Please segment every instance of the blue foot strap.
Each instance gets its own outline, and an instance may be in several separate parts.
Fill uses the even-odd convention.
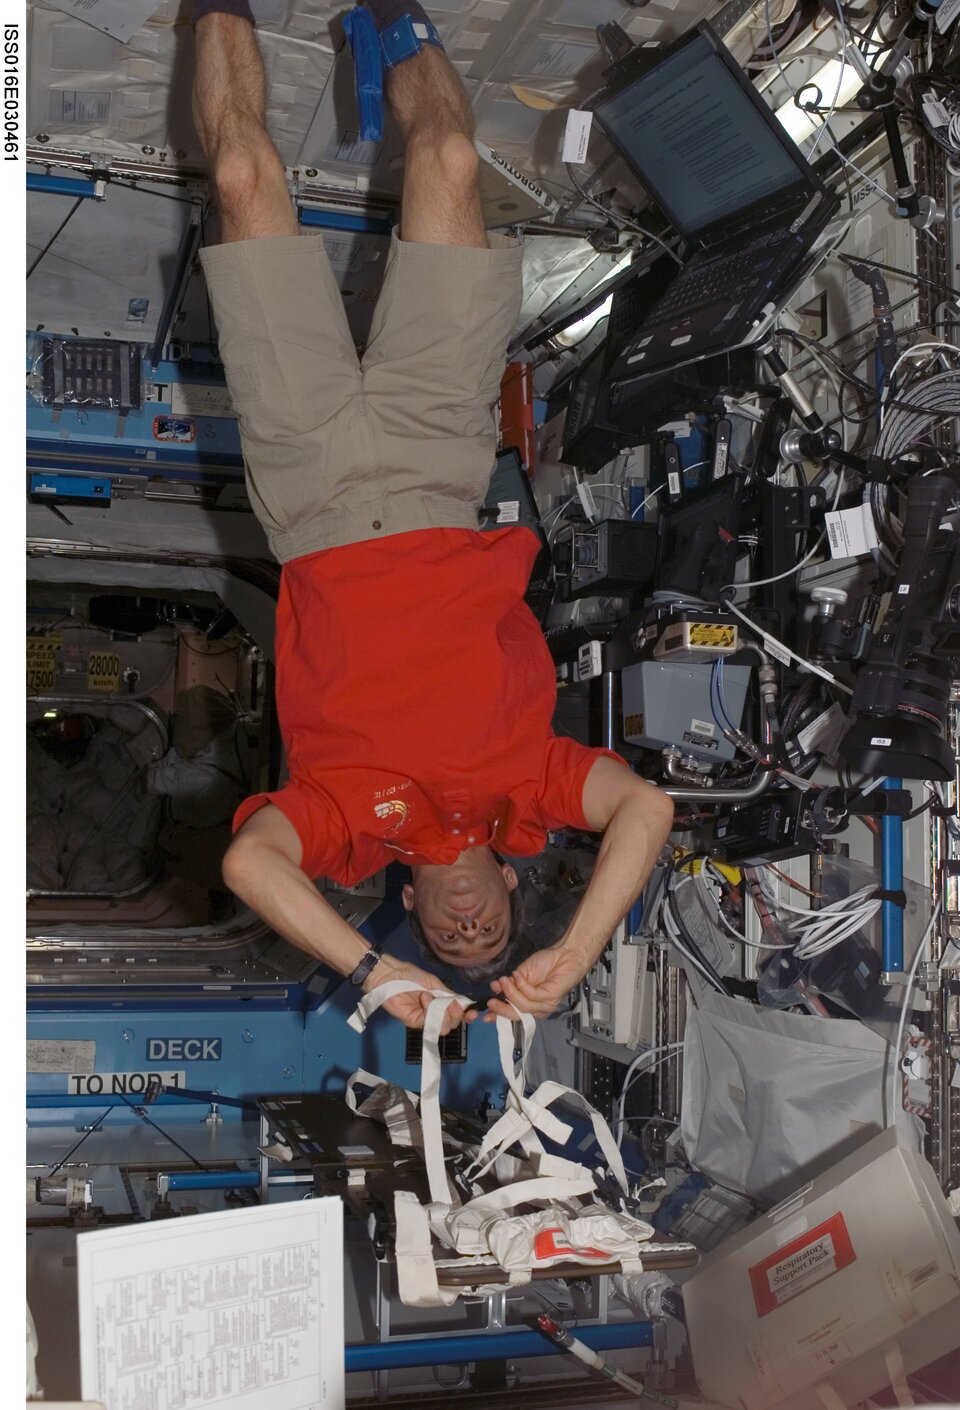
[[[380,34],[380,43],[384,63],[390,68],[422,51],[423,43],[429,43],[442,49],[443,45],[435,26],[428,20],[415,20],[409,15],[403,15],[398,20],[384,28]]]
[[[344,17],[344,28],[350,44],[355,66],[355,86],[360,123],[360,141],[381,141],[383,136],[384,91],[383,86],[383,60],[380,41],[373,16],[364,6],[358,5]]]

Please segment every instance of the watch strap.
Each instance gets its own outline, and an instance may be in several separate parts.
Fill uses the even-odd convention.
[[[355,987],[360,987],[366,979],[374,971],[382,956],[382,947],[377,945],[371,945],[361,959],[358,965],[349,977],[350,984]]]

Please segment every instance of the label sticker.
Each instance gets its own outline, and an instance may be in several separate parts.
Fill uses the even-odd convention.
[[[28,636],[26,640],[26,684],[28,692],[41,692],[54,690],[56,675],[56,653],[62,643],[62,636],[58,634],[52,634],[40,637]]]
[[[564,163],[582,164],[586,161],[590,134],[592,127],[593,114],[572,108],[568,113],[562,152],[562,159]]]
[[[726,648],[735,647],[737,628],[731,625],[717,623],[695,622],[690,624],[689,641],[691,646]]]
[[[781,664],[785,666],[789,666],[791,659],[789,651],[778,642],[768,637],[763,637],[764,645],[769,655],[770,655]]]
[[[668,489],[671,496],[679,496],[681,492],[681,479],[679,473],[672,471],[668,473]]]
[[[950,120],[950,115],[945,105],[932,93],[928,92],[923,96],[922,105],[924,115],[932,127],[947,126]]]
[[[749,1269],[749,1273],[758,1317],[763,1317],[856,1261],[856,1257],[843,1216],[838,1213],[805,1234],[794,1240]]]
[[[235,415],[228,388],[217,384],[199,384],[173,383],[170,390],[170,407],[174,417],[188,416],[231,417]]]
[[[496,523],[514,523],[519,521],[520,515],[520,501],[502,501],[497,504],[498,513]]]
[[[570,1257],[577,1260],[609,1261],[612,1256],[609,1252],[587,1245],[574,1248],[567,1242],[559,1226],[540,1231],[534,1236],[533,1249],[535,1259],[539,1262],[551,1259]]]
[[[93,1073],[96,1065],[96,1042],[92,1040],[69,1040],[41,1039],[26,1041],[26,1072],[31,1073],[50,1073],[55,1072],[68,1073],[81,1071],[85,1074]]]
[[[872,737],[870,740],[870,745],[878,747],[892,747],[892,737]]]
[[[960,0],[943,0],[936,13],[935,24],[940,34],[944,34],[950,25],[960,12]]]
[[[878,542],[870,506],[856,506],[842,511],[830,511],[825,516],[831,555],[835,559],[852,558],[867,554],[877,546]]]
[[[112,96],[111,92],[84,92],[72,90],[56,90],[50,93],[50,117],[53,122],[102,124],[109,122]]]
[[[847,727],[848,722],[840,706],[834,703],[797,734],[797,741],[803,750],[808,753],[817,748],[829,758],[835,749]]]
[[[68,1095],[144,1094],[151,1084],[182,1088],[186,1087],[186,1072],[181,1071],[159,1071],[109,1072],[82,1074],[68,1074]]]
[[[111,652],[94,651],[89,654],[87,673],[87,690],[106,693],[114,693],[119,690],[121,679],[121,662],[119,656]]]
[[[716,728],[715,724],[694,718],[691,721],[691,730],[695,733],[711,739],[716,733]]]

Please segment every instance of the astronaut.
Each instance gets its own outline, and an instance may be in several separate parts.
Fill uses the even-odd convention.
[[[364,37],[380,47],[386,99],[405,146],[402,204],[366,349],[359,359],[321,236],[300,233],[280,157],[266,130],[266,77],[247,0],[195,0],[194,119],[206,154],[220,217],[220,243],[201,253],[227,378],[240,424],[251,502],[283,571],[277,612],[275,693],[290,775],[285,785],[241,804],[224,864],[225,883],[279,933],[366,990],[394,978],[440,987],[433,975],[373,948],[334,911],[313,884],[319,875],[352,885],[397,859],[411,868],[402,898],[428,951],[445,965],[493,978],[488,1013],[548,1015],[590,968],[645,882],[669,830],[673,809],[668,797],[634,775],[619,756],[552,733],[556,673],[538,625],[522,599],[539,543],[523,525],[476,532],[496,450],[494,405],[521,299],[521,247],[483,226],[470,102],[431,22],[415,0],[367,0],[345,22],[355,53]],[[604,832],[596,869],[561,941],[517,961],[510,900],[519,879],[502,855],[534,855],[561,826]],[[422,1026],[428,995],[404,992],[385,1007],[408,1026]],[[460,1004],[450,1002],[444,1032],[465,1018]]]

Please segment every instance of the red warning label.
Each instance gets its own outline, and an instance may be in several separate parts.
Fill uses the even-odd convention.
[[[534,1256],[539,1261],[560,1257],[571,1257],[575,1259],[589,1259],[607,1261],[611,1260],[611,1253],[589,1246],[573,1248],[563,1238],[560,1227],[553,1227],[538,1232],[534,1239]]]
[[[762,1317],[856,1261],[856,1257],[842,1214],[838,1214],[781,1248],[749,1270],[758,1317]]]

